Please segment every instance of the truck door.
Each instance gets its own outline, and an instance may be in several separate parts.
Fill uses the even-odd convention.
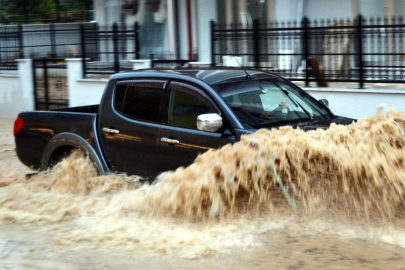
[[[210,149],[217,149],[229,143],[235,142],[236,138],[227,126],[227,121],[223,118],[224,126],[217,132],[213,132],[201,131],[197,129],[197,118],[199,114],[216,113],[222,115],[220,110],[206,93],[198,87],[180,82],[172,82],[170,85],[170,96],[166,103],[164,114],[167,114],[167,123],[161,125],[158,148],[159,156],[158,171],[161,172],[169,170],[174,170],[181,166],[187,166],[191,164],[198,155]]]
[[[130,81],[121,81],[116,84],[110,99],[103,101],[103,108],[100,117],[100,131],[103,148],[110,164],[115,171],[125,173],[129,175],[138,175],[146,178],[155,176],[157,168],[157,147],[159,130],[161,123],[161,110],[165,94],[165,87],[166,81],[160,80],[132,80]]]

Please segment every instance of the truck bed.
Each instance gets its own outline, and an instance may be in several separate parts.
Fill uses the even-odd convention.
[[[34,169],[41,169],[43,156],[45,148],[50,140],[56,135],[67,132],[76,134],[84,139],[96,150],[97,130],[96,126],[97,114],[99,105],[92,106],[78,107],[48,111],[29,111],[20,113],[18,116],[24,120],[24,124],[21,130],[15,138],[17,155],[23,164]]]
[[[97,114],[99,109],[99,105],[89,105],[91,106],[87,106],[75,107],[67,108],[51,110],[51,111],[56,112],[54,111],[63,112],[69,112],[80,113],[84,113]]]

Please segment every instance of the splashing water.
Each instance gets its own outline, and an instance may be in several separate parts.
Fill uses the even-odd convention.
[[[394,110],[384,115],[380,107],[377,115],[347,126],[332,124],[328,130],[319,129],[315,131],[306,132],[288,127],[270,130],[262,129],[252,135],[244,136],[239,143],[228,145],[217,151],[212,150],[198,157],[191,166],[161,175],[156,185],[147,188],[142,195],[142,205],[133,200],[130,205],[136,205],[138,210],[177,214],[187,217],[223,216],[232,215],[241,207],[246,207],[246,202],[255,206],[270,204],[280,197],[280,193],[274,172],[273,167],[278,171],[284,184],[288,186],[303,211],[315,212],[322,208],[348,211],[353,215],[369,218],[377,217],[387,219],[400,215],[404,200],[405,185],[405,113],[398,113]]]
[[[260,245],[259,234],[265,231],[283,229],[294,220],[298,223],[310,217],[341,218],[388,224],[403,220],[405,184],[405,112],[400,113],[390,108],[387,114],[382,112],[385,107],[380,107],[376,115],[346,126],[332,124],[328,130],[304,131],[287,127],[270,130],[259,130],[255,134],[243,136],[240,142],[201,154],[191,166],[160,175],[153,185],[140,185],[139,178],[122,175],[98,176],[87,158],[77,152],[54,167],[51,171],[42,172],[28,181],[22,177],[12,178],[0,175],[0,222],[12,222],[38,225],[56,232],[58,244],[77,243],[97,248],[113,247],[141,253],[149,251],[176,252],[186,257],[194,257],[214,251],[225,252]],[[298,215],[290,209],[277,184],[274,168],[298,206]]]

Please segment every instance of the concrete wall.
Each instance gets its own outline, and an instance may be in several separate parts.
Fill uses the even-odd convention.
[[[5,75],[1,74],[0,77],[0,85],[1,83],[0,92],[0,118],[12,118],[16,117],[21,110],[19,107],[19,93],[18,93],[20,89],[19,84],[19,75]]]
[[[405,111],[405,90],[370,90],[338,89],[331,89],[325,88],[321,89],[317,88],[304,88],[305,91],[317,99],[328,99],[330,109],[337,115],[349,117],[357,119],[361,119],[367,116],[375,115],[378,105],[383,104],[387,104],[393,107],[399,111]]]
[[[75,84],[69,85],[69,107],[83,106],[100,104],[101,100],[107,81],[107,79],[80,79],[75,82]]]
[[[32,64],[31,60],[23,59],[18,61],[18,65],[19,69],[17,75],[5,74],[0,74],[0,118],[14,118],[21,112],[27,110],[34,110],[34,100],[33,87],[32,82],[33,82],[31,66]]]
[[[81,59],[66,59],[67,63],[68,80],[69,98],[69,107],[83,106],[90,105],[99,104],[101,100],[104,89],[108,79],[82,79],[82,64]]]

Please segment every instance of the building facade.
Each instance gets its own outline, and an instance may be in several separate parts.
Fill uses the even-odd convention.
[[[405,0],[94,0],[93,4],[95,21],[102,25],[107,25],[115,22],[119,23],[132,24],[137,21],[141,27],[141,34],[140,38],[144,49],[142,55],[152,55],[157,58],[180,59],[192,59],[205,62],[210,61],[210,21],[213,20],[221,24],[241,24],[245,27],[249,27],[256,18],[263,23],[271,21],[299,21],[304,17],[311,19],[353,18],[360,14],[366,17],[403,16],[405,12]]]

